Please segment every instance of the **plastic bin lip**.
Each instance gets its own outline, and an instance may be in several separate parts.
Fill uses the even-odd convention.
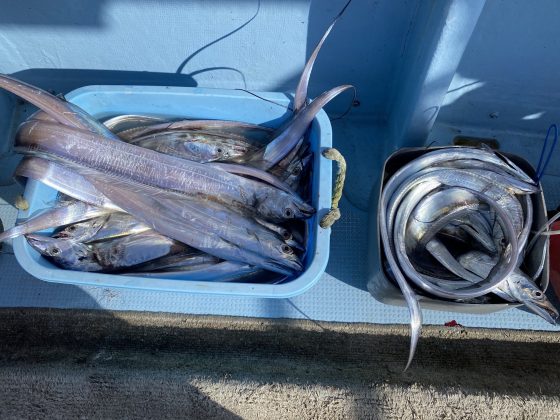
[[[320,218],[330,209],[332,176],[331,162],[320,155],[321,149],[332,146],[332,131],[329,118],[322,109],[313,121],[310,133],[312,140],[314,155],[312,200],[317,211],[311,222],[315,228],[311,230],[310,246],[313,251],[306,269],[299,276],[288,282],[276,285],[271,284],[210,282],[149,278],[62,270],[49,263],[28,245],[24,237],[19,237],[13,240],[14,253],[19,264],[33,276],[46,281],[79,285],[131,288],[145,290],[261,297],[268,298],[286,298],[303,293],[319,280],[326,268],[328,261],[331,229],[322,229],[317,225]],[[141,114],[164,115],[192,118],[227,119],[274,126],[287,116],[284,107],[264,101],[243,91],[226,89],[152,86],[93,85],[79,88],[66,95],[66,99],[77,105],[98,118],[105,118],[120,114]],[[30,205],[30,210],[18,212],[18,219],[28,217],[40,208],[45,208],[44,196],[53,193],[51,189],[36,181],[28,180],[24,194]],[[259,96],[287,106],[291,100],[288,95],[276,92],[258,92]]]

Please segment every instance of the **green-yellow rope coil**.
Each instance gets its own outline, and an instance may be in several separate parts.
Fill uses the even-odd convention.
[[[338,171],[333,191],[331,207],[330,211],[321,219],[320,224],[321,228],[329,228],[342,216],[338,207],[340,199],[341,199],[346,175],[346,161],[340,152],[333,148],[327,148],[321,154],[326,158],[337,162],[338,166]]]

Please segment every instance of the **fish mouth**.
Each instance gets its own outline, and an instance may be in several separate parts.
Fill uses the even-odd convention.
[[[25,237],[30,246],[40,253],[42,253],[46,250],[48,246],[47,241],[50,238],[45,236],[34,234],[26,234]]]
[[[294,259],[284,259],[281,263],[271,260],[267,261],[263,266],[263,267],[275,272],[286,275],[293,275],[302,271],[304,266],[298,261]]]
[[[61,231],[52,236],[52,237],[56,239],[67,239],[71,237],[66,232],[62,231]]]
[[[535,301],[528,302],[524,302],[524,304],[528,309],[548,322],[553,325],[558,325],[557,321],[559,316],[558,310],[546,299],[541,302],[533,302]]]
[[[316,209],[312,206],[304,202],[301,203],[297,203],[299,204],[297,206],[300,213],[304,218],[308,218],[315,214],[316,213]]]
[[[249,148],[244,146],[245,145],[237,145],[230,148],[231,157],[234,158],[239,158],[243,157],[249,152]]]
[[[291,231],[292,239],[293,240],[300,244],[302,244],[305,242],[304,237],[297,229]]]

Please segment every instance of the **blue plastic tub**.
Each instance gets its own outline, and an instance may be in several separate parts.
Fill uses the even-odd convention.
[[[73,284],[131,288],[151,290],[254,296],[275,298],[288,297],[302,293],[318,281],[326,267],[329,254],[330,229],[323,229],[318,226],[319,219],[330,209],[332,176],[331,162],[323,157],[320,152],[323,148],[332,146],[332,134],[330,121],[322,110],[314,120],[310,132],[309,139],[314,153],[312,183],[312,203],[319,212],[309,220],[309,235],[308,250],[303,273],[290,281],[278,285],[245,283],[207,282],[79,272],[63,270],[50,263],[28,245],[23,236],[14,240],[14,252],[20,265],[33,276],[46,281]],[[200,88],[129,86],[88,86],[71,92],[66,98],[100,120],[121,114],[147,114],[160,116],[235,120],[278,127],[288,116],[284,107],[270,103],[241,91]],[[56,191],[36,181],[28,180],[24,195],[30,205],[29,209],[18,214],[20,220],[52,205],[57,195]],[[261,96],[282,104],[289,104],[289,98],[280,93],[260,93]]]

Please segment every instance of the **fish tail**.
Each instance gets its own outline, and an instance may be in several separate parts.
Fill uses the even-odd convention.
[[[294,101],[294,113],[299,112],[305,105],[307,98],[307,94],[310,77],[315,61],[323,44],[338,20],[342,16],[352,0],[348,0],[342,9],[334,19],[323,35],[312,53],[305,66],[296,89]]]
[[[411,318],[411,334],[409,354],[408,360],[403,372],[405,372],[410,366],[414,357],[419,339],[421,334],[422,324],[422,315],[420,307],[417,298],[411,295],[411,299],[407,299],[409,307]]]
[[[36,106],[44,111],[58,122],[62,124],[68,124],[72,126],[79,126],[74,119],[72,113],[69,112],[65,113],[61,110],[67,106],[60,105],[65,103],[61,99],[43,90],[3,74],[0,74],[0,88],[4,89]]]
[[[259,150],[252,158],[252,160],[262,160],[260,169],[268,170],[274,166],[284,158],[297,144],[299,140],[305,133],[315,117],[327,103],[343,92],[349,89],[356,89],[351,85],[341,85],[324,92],[313,100],[313,101],[299,112],[296,116],[263,150]]]

